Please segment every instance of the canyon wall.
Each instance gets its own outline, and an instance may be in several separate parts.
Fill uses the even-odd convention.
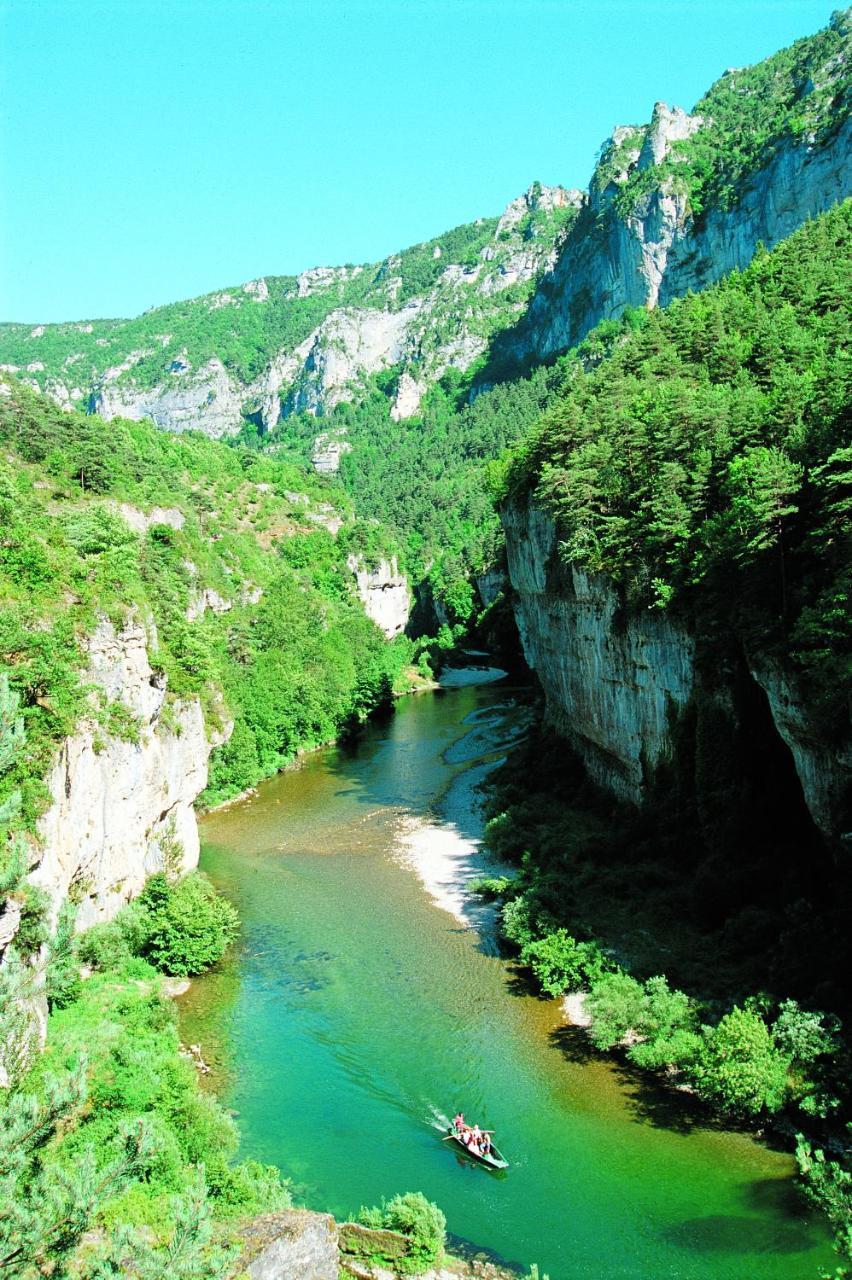
[[[515,613],[525,657],[539,679],[545,695],[547,719],[579,753],[592,777],[621,799],[641,805],[658,768],[673,758],[678,725],[697,694],[709,700],[735,724],[737,717],[737,693],[722,662],[708,672],[696,659],[696,642],[686,622],[654,608],[627,609],[607,577],[590,574],[561,561],[555,524],[539,508],[512,504],[502,511]],[[774,730],[789,750],[813,824],[830,840],[844,835],[840,826],[852,759],[852,745],[826,742],[803,694],[797,676],[772,655],[745,651],[742,662],[749,676],[765,694]]]
[[[694,216],[686,190],[672,178],[672,165],[666,164],[672,145],[699,130],[702,120],[658,102],[649,127],[617,129],[604,153],[618,151],[621,167],[611,175],[602,162],[592,181],[589,197],[560,250],[553,268],[542,278],[525,315],[515,329],[497,339],[496,347],[502,358],[519,363],[547,359],[577,343],[601,321],[619,317],[627,307],[653,307],[707,286],[731,271],[748,265],[760,243],[769,249],[803,223],[852,193],[852,121],[847,117],[832,138],[822,146],[814,146],[805,138],[788,140],[745,180],[732,209],[711,208],[700,221]],[[619,209],[619,191],[635,172],[661,170],[661,177],[626,214]]]

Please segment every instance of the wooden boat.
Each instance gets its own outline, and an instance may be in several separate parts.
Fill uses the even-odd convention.
[[[446,1133],[467,1156],[486,1167],[502,1170],[508,1168],[508,1163],[493,1143],[489,1155],[481,1155],[470,1149],[451,1126]]]

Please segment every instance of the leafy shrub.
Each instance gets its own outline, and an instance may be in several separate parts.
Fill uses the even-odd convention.
[[[122,970],[131,959],[142,955],[150,933],[151,921],[150,915],[141,899],[136,899],[124,907],[113,920],[92,926],[78,939],[77,952],[81,963],[99,971]]]
[[[150,914],[150,927],[144,946],[145,954],[157,968],[164,972],[180,975],[197,975],[220,959],[236,935],[239,923],[235,908],[217,893],[210,882],[200,873],[193,873],[172,886],[162,874],[151,877],[139,900]]]
[[[684,992],[670,989],[664,976],[654,976],[644,984],[642,1012],[638,1028],[641,1039],[628,1048],[628,1058],[638,1066],[649,1069],[665,1067],[683,1067],[693,1062],[698,1054],[701,1042],[697,1030],[697,1018],[694,1004]]]
[[[227,1166],[215,1181],[208,1176],[211,1194],[214,1198],[217,1218],[238,1217],[270,1212],[290,1207],[292,1200],[287,1182],[282,1179],[280,1171],[276,1166],[263,1164],[255,1160],[248,1159],[233,1166]]]
[[[820,1056],[836,1051],[838,1045],[836,1019],[818,1011],[804,1009],[793,999],[782,1002],[772,1028],[772,1034],[777,1047],[794,1062],[803,1065],[813,1064]]]
[[[796,1157],[805,1193],[812,1202],[828,1217],[835,1234],[835,1248],[845,1264],[852,1264],[852,1171],[849,1167],[848,1156],[845,1160],[829,1158],[825,1151],[798,1135]],[[851,1273],[846,1270],[839,1270],[835,1280],[840,1280]],[[852,1126],[847,1126],[847,1133],[852,1137]]]
[[[446,1240],[446,1220],[443,1212],[420,1192],[409,1192],[394,1197],[381,1207],[363,1208],[359,1211],[358,1219],[362,1224],[375,1230],[384,1229],[395,1231],[405,1235],[409,1242],[409,1250],[406,1256],[395,1261],[395,1266],[398,1271],[408,1274],[417,1274],[428,1269],[439,1260],[443,1253]]]
[[[536,926],[537,914],[531,903],[525,896],[522,895],[505,903],[502,909],[501,920],[501,932],[506,939],[521,948],[533,942],[537,935],[538,931]]]
[[[703,1026],[699,1054],[690,1074],[699,1096],[727,1111],[752,1115],[779,1110],[785,1100],[789,1058],[778,1049],[766,1024],[756,1013],[736,1006],[715,1027]]]
[[[124,519],[114,512],[103,506],[92,504],[81,509],[69,512],[64,521],[65,536],[70,544],[85,557],[96,555],[118,548],[135,546],[136,538]]]
[[[579,942],[562,927],[522,946],[521,961],[531,967],[543,991],[552,996],[557,996],[566,991],[575,990],[600,978],[611,964],[597,942]]]
[[[637,1028],[642,1022],[645,1004],[645,995],[641,984],[625,972],[619,970],[602,976],[594,983],[586,1000],[586,1008],[592,1019],[589,1035],[594,1045],[601,1050],[609,1050],[622,1041],[629,1031]]]
[[[511,877],[500,876],[498,877],[484,877],[471,881],[468,886],[469,890],[488,901],[497,900],[504,896],[509,889],[513,882]]]
[[[696,1028],[697,1020],[694,1004],[684,992],[670,989],[664,976],[652,977],[643,985],[622,971],[605,975],[593,984],[585,1006],[593,1020],[589,1035],[596,1047],[607,1050],[627,1039],[627,1056],[635,1065],[647,1069],[666,1067],[681,1068],[693,1062],[702,1044]]]

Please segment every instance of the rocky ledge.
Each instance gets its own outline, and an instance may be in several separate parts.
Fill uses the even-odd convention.
[[[370,1229],[354,1223],[338,1224],[331,1215],[299,1209],[291,1209],[257,1218],[242,1231],[243,1249],[234,1273],[234,1280],[335,1280],[350,1277],[354,1280],[394,1280],[404,1272],[393,1269],[391,1264],[380,1265],[370,1260],[378,1255],[385,1259],[404,1258],[408,1249],[407,1238],[393,1231]],[[422,1280],[516,1280],[512,1273],[501,1270],[485,1260],[475,1259],[469,1262],[447,1256],[439,1267],[422,1273]]]

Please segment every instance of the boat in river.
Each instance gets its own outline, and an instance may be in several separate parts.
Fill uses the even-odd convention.
[[[481,1154],[469,1148],[460,1135],[451,1125],[447,1131],[447,1135],[473,1160],[487,1167],[500,1170],[508,1168],[508,1162],[492,1142],[489,1154]]]

